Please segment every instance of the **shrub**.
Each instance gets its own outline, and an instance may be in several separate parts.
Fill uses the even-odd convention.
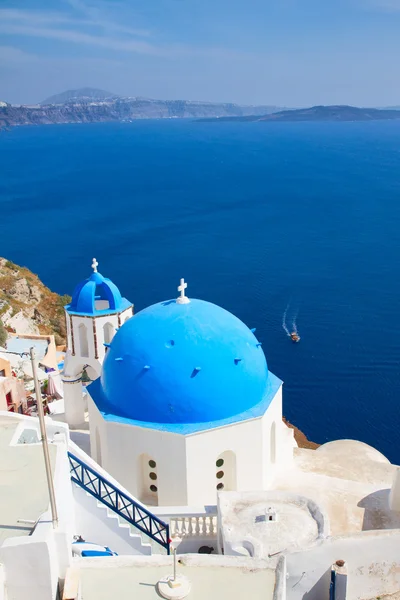
[[[0,321],[0,346],[4,346],[6,342],[8,335],[7,337],[7,332],[1,320]]]

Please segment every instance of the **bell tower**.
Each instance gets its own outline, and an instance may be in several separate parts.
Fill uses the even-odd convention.
[[[123,323],[133,315],[133,305],[129,301],[122,297],[120,292],[112,281],[104,277],[97,270],[98,264],[97,260],[93,258],[91,276],[76,287],[70,304],[65,307],[67,334],[67,350],[62,378],[64,389],[64,397],[66,421],[71,428],[77,428],[83,424],[85,419],[85,410],[82,385],[82,376],[85,372],[90,380],[97,379],[100,375],[102,364],[109,345],[115,333]]]

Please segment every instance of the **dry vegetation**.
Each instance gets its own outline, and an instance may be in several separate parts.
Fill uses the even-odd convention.
[[[71,301],[68,295],[62,296],[50,291],[35,274],[25,267],[21,267],[6,259],[0,257],[0,317],[8,330],[13,328],[9,323],[10,319],[21,312],[25,318],[31,321],[41,334],[54,334],[56,338],[56,343],[61,344],[65,343],[66,330],[63,306]]]

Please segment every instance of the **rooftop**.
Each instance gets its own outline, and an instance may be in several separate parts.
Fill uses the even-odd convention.
[[[326,510],[330,525],[331,535],[346,535],[368,530],[393,529],[400,528],[400,514],[390,510],[388,499],[397,466],[392,464],[381,454],[366,444],[351,440],[340,440],[325,444],[316,450],[296,449],[294,463],[286,467],[284,471],[277,472],[273,484],[273,489],[288,492],[295,492],[311,499]]]
[[[122,600],[159,600],[156,585],[161,578],[172,574],[172,557],[150,557],[138,556],[131,557],[84,558],[74,560],[73,573],[69,573],[69,577],[81,582],[81,595],[86,600],[108,600],[113,597]],[[178,575],[185,575],[191,581],[191,589],[187,600],[219,600],[224,597],[233,600],[242,600],[247,597],[256,600],[272,600],[275,583],[275,570],[266,568],[265,562],[233,557],[215,557],[194,555],[187,555],[180,558],[178,566]]]
[[[33,525],[19,522],[19,520],[35,521],[48,509],[49,501],[42,447],[40,443],[36,444],[9,446],[20,421],[16,418],[4,417],[0,416],[0,513],[1,517],[0,530],[0,547],[7,538],[18,536],[28,536],[33,529]],[[49,449],[52,466],[54,469],[56,456],[56,447],[50,444]]]

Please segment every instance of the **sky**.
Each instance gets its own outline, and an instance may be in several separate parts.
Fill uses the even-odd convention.
[[[301,107],[319,104],[351,104],[361,106],[385,106],[400,105],[400,0],[11,0],[0,0],[0,99],[13,103],[36,103],[56,93],[81,87],[95,87],[125,96],[139,96],[162,99],[178,99]]]

